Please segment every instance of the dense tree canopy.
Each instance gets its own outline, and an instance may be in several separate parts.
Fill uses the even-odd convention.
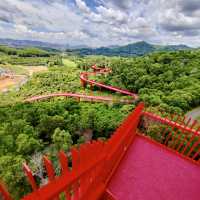
[[[12,106],[4,106],[0,107],[0,177],[8,184],[11,191],[17,198],[29,190],[21,168],[22,164],[25,160],[30,160],[33,155],[38,152],[44,152],[41,154],[47,154],[54,159],[58,151],[62,149],[63,150],[68,151],[71,146],[84,141],[83,133],[88,129],[92,130],[93,136],[94,139],[101,138],[106,138],[110,136],[127,113],[133,109],[133,106],[108,105],[102,104],[78,103],[77,101],[64,99],[66,100],[56,100],[41,102],[30,104],[19,103]],[[24,188],[23,192],[20,188]]]
[[[3,53],[9,55],[16,55],[20,57],[48,57],[52,54],[47,51],[37,48],[32,48],[34,47],[28,48],[23,48],[19,49],[6,46],[0,45],[0,53]]]
[[[144,101],[147,105],[152,106],[160,106],[172,112],[177,111],[186,111],[200,104],[200,51],[181,51],[179,52],[175,52],[155,53],[147,56],[134,58],[114,58],[109,64],[112,69],[112,73],[106,77],[104,81],[110,84],[125,88],[129,90],[134,91],[139,94],[140,100]]]

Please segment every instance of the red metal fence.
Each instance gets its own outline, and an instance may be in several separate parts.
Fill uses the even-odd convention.
[[[82,145],[78,148],[73,148],[70,152],[72,160],[72,167],[69,167],[69,158],[62,150],[59,154],[59,159],[61,172],[60,176],[56,176],[52,163],[45,155],[43,159],[48,178],[48,183],[41,187],[37,185],[32,172],[28,166],[24,163],[24,170],[31,185],[33,190],[33,192],[22,199],[25,200],[56,200],[60,199],[75,200],[94,200],[102,197],[106,197],[111,200],[115,198],[105,189],[109,181],[134,138],[138,127],[140,132],[177,152],[181,155],[199,164],[200,164],[200,128],[195,120],[193,121],[184,117],[173,115],[172,119],[164,118],[149,112],[142,112],[144,105],[140,103],[136,108],[125,120],[115,132],[108,141],[104,142],[100,141],[94,141]],[[5,200],[11,200],[9,193],[7,193],[3,184],[0,184],[0,197],[3,196]]]
[[[164,118],[161,117],[152,113],[147,112],[143,112],[143,116],[141,121],[140,124],[140,133],[145,134],[160,143],[163,144],[171,149],[172,149],[182,155],[196,162],[197,161],[200,165],[200,127],[197,121],[192,121],[190,117],[188,120],[185,116],[172,115],[172,119]]]
[[[12,200],[11,196],[10,195],[7,191],[3,183],[1,181],[0,184],[0,199],[3,200],[1,199],[6,200]]]
[[[60,199],[75,200],[95,200],[101,198],[104,194],[106,190],[106,187],[112,175],[118,166],[120,162],[134,138],[136,134],[136,131],[144,106],[141,102],[136,108],[125,120],[115,132],[108,141],[104,142],[100,141],[95,141],[81,145],[79,149],[71,148],[72,166],[70,170],[68,162],[68,156],[63,152],[59,152],[59,158],[61,170],[61,175],[57,176],[55,174],[54,168],[50,160],[46,157],[44,157],[44,165],[46,169],[48,177],[48,183],[40,188],[37,185],[33,175],[29,168],[25,163],[24,168],[25,172],[32,187],[33,191],[32,193],[24,197],[23,200],[56,200]],[[10,200],[8,197],[4,196],[5,200]],[[111,200],[111,195],[109,195],[109,196]]]

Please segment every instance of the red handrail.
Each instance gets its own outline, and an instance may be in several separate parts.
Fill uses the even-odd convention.
[[[174,122],[166,118],[163,118],[152,113],[146,112],[142,112],[144,106],[141,102],[136,108],[124,121],[110,138],[106,142],[98,141],[93,141],[90,143],[82,144],[79,149],[71,148],[72,162],[72,166],[71,171],[69,168],[67,155],[63,152],[59,152],[59,158],[61,169],[61,175],[57,176],[55,175],[54,168],[50,160],[44,155],[44,163],[48,177],[48,183],[41,187],[37,186],[30,168],[25,163],[24,168],[29,181],[33,189],[33,192],[24,197],[23,200],[36,200],[34,199],[43,200],[58,200],[61,194],[65,195],[66,198],[70,200],[95,200],[101,197],[109,196],[110,199],[115,199],[106,189],[107,186],[112,176],[130,145],[133,141],[137,131],[141,128],[144,134],[151,124],[156,124],[158,128],[160,123],[160,130],[158,134],[161,133],[164,140],[158,142],[162,144],[156,144],[164,147],[164,145],[175,150],[178,156],[183,156],[199,165],[200,151],[200,138],[199,134],[200,128],[194,129],[194,123],[187,127],[189,121],[185,122],[185,118],[177,117]],[[5,194],[9,195],[5,190],[2,194],[6,200],[12,200]]]
[[[82,144],[79,149],[71,149],[72,161],[72,166],[71,170],[69,169],[67,156],[62,152],[59,153],[59,157],[61,169],[61,176],[55,176],[54,169],[52,163],[45,155],[44,160],[44,164],[47,171],[48,179],[48,183],[42,187],[38,188],[34,180],[32,173],[25,163],[25,172],[28,172],[27,175],[29,181],[34,191],[21,199],[26,200],[58,200],[61,194],[65,196],[68,200],[96,200],[100,198],[104,193],[106,191],[106,187],[112,175],[118,166],[120,162],[133,140],[136,134],[136,130],[145,104],[140,103],[135,109],[124,121],[111,137],[106,142],[98,141],[93,141],[90,143]],[[110,194],[109,194],[110,198],[115,198]],[[5,200],[12,200],[8,199],[5,195]]]
[[[12,198],[8,191],[7,192],[6,188],[2,182],[0,180],[0,199],[2,199],[2,198],[6,200],[12,200]]]
[[[105,88],[105,89],[120,93],[126,95],[130,96],[134,99],[132,100],[127,100],[119,99],[121,100],[116,100],[110,97],[102,96],[97,96],[87,95],[75,93],[70,93],[66,92],[62,93],[52,93],[52,94],[36,96],[26,99],[25,102],[31,102],[35,101],[49,98],[54,97],[66,96],[67,97],[74,97],[78,99],[80,102],[80,99],[82,99],[86,101],[92,101],[99,102],[97,101],[106,102],[115,102],[115,101],[123,103],[132,103],[136,100],[138,99],[138,95],[137,95],[134,93],[127,90],[103,84],[104,83],[100,83],[93,80],[89,80],[88,77],[89,76],[91,75],[111,73],[111,69],[107,68],[99,68],[94,65],[91,68],[95,71],[93,72],[82,72],[80,75],[80,79],[83,87],[84,87],[88,84],[90,84],[91,88],[95,85],[101,88]]]
[[[150,126],[156,124],[158,128],[160,123],[160,130],[158,134],[156,135],[160,134],[160,136],[158,140],[158,142],[163,144],[171,149],[175,150],[177,152],[181,155],[191,160],[200,164],[200,126],[194,129],[194,128],[197,124],[197,122],[195,121],[191,123],[191,118],[186,121],[186,117],[177,116],[173,115],[174,121],[171,121],[171,120],[167,118],[163,118],[155,114],[148,112],[143,112],[143,120],[140,124],[141,132],[146,134],[149,135],[148,130],[152,127]],[[152,139],[156,139],[154,138],[152,137]]]
[[[132,103],[136,100],[131,100],[121,99],[119,100],[111,98],[113,97],[99,96],[94,96],[81,94],[75,93],[68,93],[64,92],[66,93],[56,93],[44,95],[36,96],[26,99],[25,102],[32,102],[40,100],[42,100],[54,97],[73,97],[77,99],[78,99],[79,102],[82,98],[84,101],[105,102],[118,102],[128,104],[128,103]]]

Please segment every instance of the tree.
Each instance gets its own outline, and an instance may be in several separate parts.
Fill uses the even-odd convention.
[[[57,128],[64,128],[65,126],[65,121],[63,117],[58,115],[53,116],[43,115],[45,116],[41,116],[41,119],[39,125],[37,127],[39,134],[40,138],[48,142],[50,142],[51,135],[52,135],[56,127]]]
[[[16,140],[17,152],[21,154],[30,154],[34,152],[34,151],[38,151],[41,147],[40,141],[26,134],[19,134]]]
[[[80,136],[78,140],[77,139],[77,144],[81,144],[85,143],[85,139],[84,136]]]
[[[72,145],[73,143],[72,138],[69,132],[64,130],[59,129],[61,128],[56,128],[53,135],[52,134],[52,139],[53,143],[55,146],[55,147],[58,151],[61,150],[68,151]]]
[[[9,190],[12,191],[12,194],[15,199],[18,199],[27,192],[30,187],[26,186],[28,185],[26,181],[25,183],[25,178],[24,174],[22,170],[22,163],[25,162],[25,161],[21,155],[18,156],[14,155],[4,155],[0,157],[0,176],[3,182],[9,185]]]

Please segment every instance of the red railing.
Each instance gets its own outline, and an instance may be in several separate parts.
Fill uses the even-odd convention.
[[[197,121],[192,121],[190,117],[188,120],[185,116],[172,115],[172,119],[164,118],[149,112],[143,112],[143,116],[141,121],[140,124],[140,132],[150,137],[160,143],[179,153],[181,155],[190,159],[191,160],[196,162],[200,164],[200,127]]]
[[[126,104],[136,102],[134,101],[138,100],[138,95],[134,93],[124,89],[122,89],[112,86],[97,82],[93,80],[89,80],[88,77],[92,75],[105,74],[110,73],[111,71],[111,69],[107,68],[99,68],[95,65],[94,64],[91,68],[95,71],[93,72],[83,72],[80,74],[80,78],[82,86],[84,87],[88,84],[89,84],[92,91],[94,85],[95,86],[96,86],[100,88],[100,89],[103,88],[111,91],[120,93],[132,97],[132,99],[121,99],[117,98],[117,99],[111,97],[105,96],[95,96],[82,94],[66,92],[58,93],[53,93],[45,95],[34,96],[26,99],[24,102],[28,102],[30,103],[36,101],[42,100],[55,97],[71,97],[77,99],[78,101],[82,100],[83,101],[105,102],[115,102],[124,103]]]
[[[144,105],[141,102],[136,108],[125,120],[110,138],[106,142],[98,141],[94,141],[82,145],[78,148],[71,148],[72,168],[69,167],[68,157],[62,150],[59,154],[59,158],[61,171],[61,175],[57,176],[55,174],[54,168],[51,162],[45,155],[43,159],[47,174],[48,178],[48,183],[40,188],[37,185],[32,172],[25,163],[24,168],[28,179],[32,187],[33,192],[21,199],[26,200],[56,200],[60,199],[75,200],[95,200],[101,198],[103,195],[109,197],[109,199],[115,199],[107,190],[106,192],[106,187],[112,175],[118,166],[120,162],[134,138],[136,134],[136,128],[137,129]]]
[[[200,128],[197,122],[173,114],[172,119],[164,118],[149,112],[142,112],[144,105],[140,103],[136,108],[118,128],[108,141],[104,142],[100,141],[95,141],[81,145],[79,148],[72,148],[70,152],[70,156],[72,160],[72,166],[70,167],[68,155],[61,151],[58,157],[59,157],[61,172],[60,176],[56,176],[52,163],[45,155],[43,159],[47,174],[48,179],[48,183],[42,187],[38,187],[34,178],[33,174],[28,165],[24,164],[24,170],[32,187],[33,191],[32,193],[24,197],[23,200],[52,200],[64,199],[71,200],[93,200],[102,198],[115,200],[115,198],[106,188],[112,176],[138,131],[155,140],[163,147],[169,148],[179,155],[184,157],[200,165]],[[3,196],[5,200],[11,200],[10,194],[6,191],[4,186],[0,183],[0,197]]]
[[[0,182],[0,199],[3,200],[1,199],[6,200],[12,200],[11,196],[6,189],[6,188],[2,182]]]

